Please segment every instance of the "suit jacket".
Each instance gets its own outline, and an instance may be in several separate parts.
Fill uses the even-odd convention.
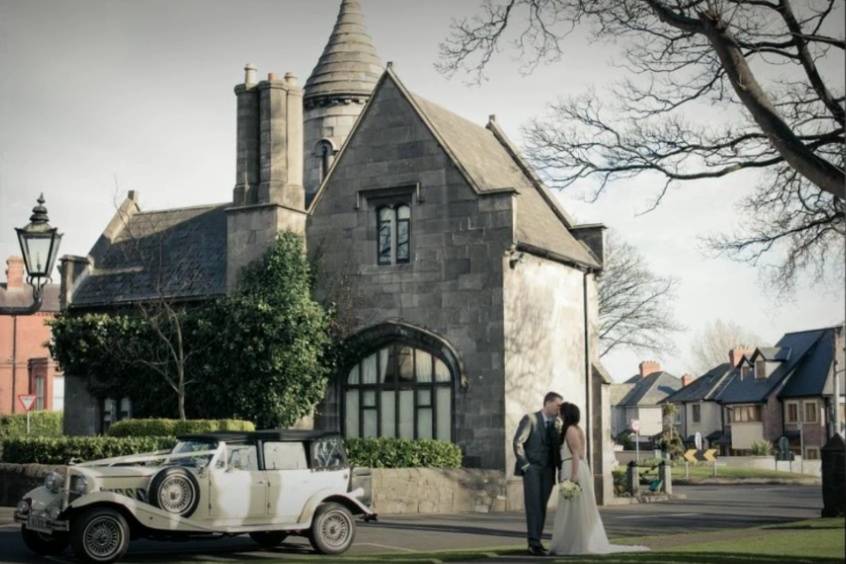
[[[520,476],[524,474],[523,468],[528,464],[558,468],[560,464],[560,440],[562,425],[561,421],[556,417],[554,421],[555,430],[553,444],[549,445],[542,411],[524,415],[519,424],[513,440],[513,448],[516,459],[515,468],[515,475]]]

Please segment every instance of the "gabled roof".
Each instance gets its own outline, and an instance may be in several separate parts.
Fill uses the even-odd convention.
[[[758,357],[761,357],[768,361],[777,361],[782,362],[790,358],[791,351],[790,347],[761,347],[757,349],[751,358],[753,360]]]
[[[667,397],[681,388],[681,380],[670,373],[659,371],[642,378],[638,377],[637,381],[630,380],[623,384],[619,384],[616,386],[632,386],[620,402],[611,404],[621,407],[636,407],[657,406]]]
[[[91,264],[86,275],[74,290],[71,307],[91,307],[144,301],[162,297],[190,300],[225,294],[226,253],[227,235],[225,205],[204,206],[135,213],[115,218],[90,253]]]
[[[807,352],[802,359],[798,362],[793,374],[780,392],[779,397],[785,398],[796,397],[821,396],[824,392],[825,386],[832,369],[833,361],[835,357],[835,328],[824,330],[816,342]]]
[[[476,193],[482,195],[509,192],[515,193],[515,243],[530,252],[536,252],[598,270],[601,266],[594,254],[569,231],[573,224],[555,199],[530,170],[493,120],[487,127],[482,127],[410,92],[399,79],[390,64],[377,85],[369,102],[311,204],[310,210],[316,206],[333,173],[342,163],[345,150],[350,144],[360,124],[366,119],[379,91],[390,81],[408,102]]]
[[[713,368],[690,383],[664,399],[662,403],[683,403],[701,401],[709,399],[722,381],[727,376],[732,372],[732,366],[728,363],[723,363]]]
[[[733,371],[724,389],[720,391],[716,398],[719,402],[728,404],[747,403],[763,403],[789,379],[796,378],[802,380],[809,377],[813,380],[817,379],[818,375],[801,370],[803,364],[816,345],[831,329],[819,329],[785,334],[772,349],[789,349],[790,353],[776,368],[768,378],[756,378],[753,374],[742,378],[742,373],[738,370]],[[796,388],[804,390],[807,384],[795,383]],[[769,351],[772,357],[779,355]],[[818,366],[816,362],[807,366]]]

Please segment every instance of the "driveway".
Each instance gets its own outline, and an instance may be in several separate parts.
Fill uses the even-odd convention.
[[[600,510],[611,537],[663,535],[742,528],[818,517],[822,503],[820,486],[687,486],[675,488],[676,492],[686,495],[687,499],[667,503],[609,507]],[[360,525],[355,546],[348,554],[362,556],[370,554],[427,552],[444,549],[469,549],[521,546],[525,543],[523,517],[518,514],[466,514],[460,515],[404,516],[383,516],[378,523]],[[126,562],[235,562],[300,558],[311,553],[307,540],[296,538],[279,549],[269,552],[260,549],[246,537],[213,541],[170,543],[139,541],[132,544]],[[16,525],[0,526],[0,562],[39,562],[22,543]],[[55,562],[72,562],[69,554],[64,558],[50,559]]]

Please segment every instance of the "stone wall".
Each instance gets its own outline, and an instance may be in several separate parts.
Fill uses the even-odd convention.
[[[0,463],[0,506],[11,507],[17,505],[25,493],[43,484],[46,475],[51,471],[57,471],[64,474],[65,466],[54,466],[35,464],[28,464],[24,465],[16,464]]]
[[[454,348],[463,364],[467,386],[455,386],[453,441],[462,447],[466,467],[505,469],[503,381],[502,256],[512,243],[512,194],[477,195],[391,80],[386,82],[376,94],[355,135],[342,152],[329,179],[313,205],[307,229],[309,251],[318,271],[318,298],[337,303],[344,331],[350,336],[381,323],[399,321],[432,333]],[[411,207],[411,256],[408,264],[377,265],[376,206],[401,201]],[[340,378],[329,390],[326,400],[318,408],[317,425],[326,428],[342,428],[338,400]]]
[[[373,499],[373,509],[380,514],[435,513],[493,512],[519,509],[508,505],[507,501],[505,473],[494,470],[473,470],[469,469],[445,470],[420,468],[420,469],[372,469]],[[521,495],[518,503],[522,507]]]

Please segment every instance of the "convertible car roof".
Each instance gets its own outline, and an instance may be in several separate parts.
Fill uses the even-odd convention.
[[[252,432],[213,432],[179,436],[178,440],[210,440],[226,442],[278,441],[288,442],[311,441],[323,438],[332,437],[340,437],[339,433],[335,432],[304,430],[263,430]]]

